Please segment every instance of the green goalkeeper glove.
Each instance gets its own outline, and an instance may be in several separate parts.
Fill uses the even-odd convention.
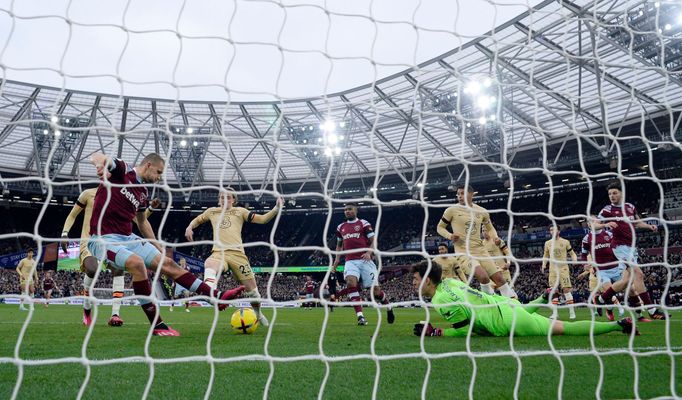
[[[443,329],[439,328],[435,328],[429,323],[423,321],[414,325],[414,329],[413,331],[416,336],[421,336],[423,331],[425,336],[443,336]]]

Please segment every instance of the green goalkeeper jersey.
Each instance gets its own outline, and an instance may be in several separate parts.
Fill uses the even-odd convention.
[[[471,324],[473,333],[484,336],[504,336],[508,334],[509,330],[508,324],[504,317],[509,309],[508,302],[513,301],[506,297],[486,294],[472,288],[465,283],[455,279],[445,279],[437,286],[436,291],[431,301],[436,311],[447,321],[452,324],[453,328],[443,330],[445,336],[467,336]]]

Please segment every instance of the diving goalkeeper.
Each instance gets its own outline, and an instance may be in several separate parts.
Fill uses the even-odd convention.
[[[429,272],[427,261],[412,265],[413,285],[425,297],[430,298],[435,310],[447,321],[453,325],[450,329],[435,328],[429,323],[419,323],[414,326],[414,335],[463,337],[467,336],[470,329],[473,333],[483,336],[509,336],[512,331],[515,336],[547,336],[551,330],[552,335],[588,336],[593,332],[594,336],[620,330],[626,334],[640,335],[629,318],[614,322],[577,321],[573,322],[555,321],[535,313],[540,305],[548,302],[547,293],[526,305],[522,305],[517,301],[501,296],[484,294],[455,279],[446,279],[441,281],[441,267],[433,263]]]

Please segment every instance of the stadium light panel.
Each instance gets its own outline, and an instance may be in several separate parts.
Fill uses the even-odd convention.
[[[44,135],[48,135],[49,133],[48,129],[44,129],[43,132]]]
[[[59,130],[55,130],[54,132],[54,136],[56,137],[60,137],[61,135],[61,131]]]
[[[59,120],[60,119],[56,116],[52,116],[51,118],[51,122],[53,123],[57,123]]]
[[[194,132],[193,128],[189,127],[189,129],[188,127],[186,131],[188,134],[192,134]]]
[[[187,141],[183,139],[183,140],[180,141],[180,145],[181,147],[185,147],[187,145]]]

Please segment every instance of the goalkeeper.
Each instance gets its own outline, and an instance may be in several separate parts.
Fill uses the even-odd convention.
[[[435,328],[429,323],[415,323],[414,335],[463,337],[468,336],[470,329],[473,333],[483,336],[509,336],[512,332],[516,336],[546,336],[550,333],[556,335],[584,336],[605,334],[614,331],[621,331],[626,334],[639,334],[629,317],[616,322],[602,322],[584,321],[566,322],[550,319],[535,313],[540,305],[549,302],[546,294],[526,305],[521,305],[518,301],[496,295],[489,295],[471,288],[467,284],[454,279],[441,280],[441,267],[434,263],[428,271],[428,263],[425,261],[412,265],[413,285],[425,297],[430,298],[435,310],[447,321],[453,325],[450,329]]]

